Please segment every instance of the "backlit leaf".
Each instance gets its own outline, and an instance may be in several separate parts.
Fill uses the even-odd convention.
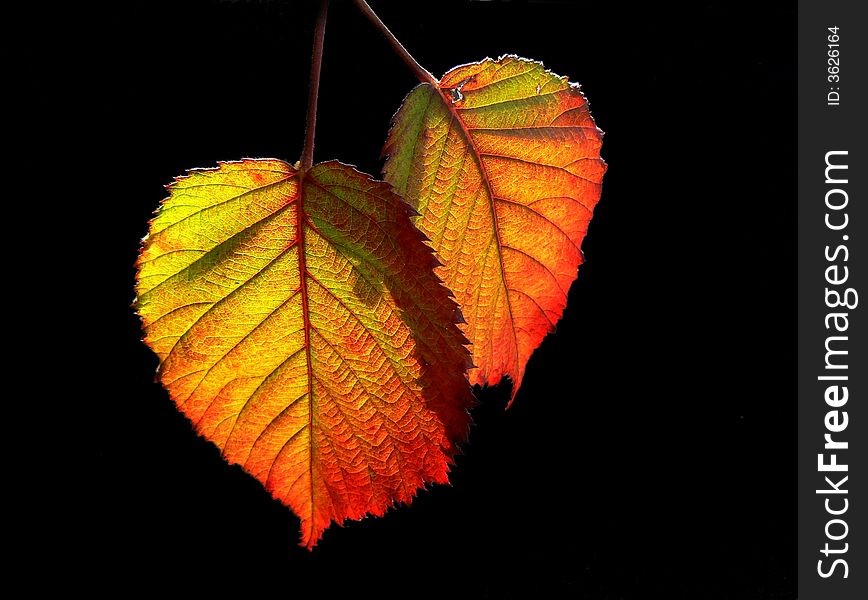
[[[422,485],[445,482],[457,445],[467,434],[472,397],[465,373],[469,362],[466,340],[454,323],[461,314],[432,269],[437,261],[409,220],[409,208],[386,185],[338,162],[323,163],[302,174],[282,160],[249,160],[221,163],[217,169],[192,170],[169,186],[170,193],[152,222],[140,256],[136,304],[149,345],[160,358],[158,377],[199,433],[217,445],[228,462],[241,465],[302,519],[302,545],[312,549],[329,523],[381,514],[395,502],[409,503]]]
[[[579,87],[544,69],[543,64],[513,56],[455,67],[441,79],[437,88],[424,83],[412,90],[395,116],[386,146],[385,178],[420,214],[415,223],[429,238],[443,264],[437,271],[459,302],[467,323],[462,327],[472,343],[474,368],[470,373],[471,383],[496,384],[505,374],[513,380],[513,399],[520,386],[528,358],[563,314],[568,292],[582,260],[581,244],[601,192],[601,182],[606,166],[600,155],[602,133],[595,125]]]

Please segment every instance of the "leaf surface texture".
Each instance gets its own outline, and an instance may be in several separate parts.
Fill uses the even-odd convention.
[[[330,523],[382,514],[394,502],[409,503],[421,486],[445,482],[457,445],[466,436],[472,399],[465,372],[469,362],[466,339],[454,323],[459,317],[457,306],[432,270],[437,261],[410,219],[408,207],[387,186],[339,162],[321,163],[303,174],[283,161],[245,159],[177,178],[152,222],[140,256],[136,307],[143,321],[146,342],[160,358],[158,377],[199,433],[217,445],[228,462],[241,465],[302,519],[301,545],[312,548]]]
[[[425,83],[412,90],[395,116],[385,148],[385,178],[420,214],[414,223],[427,235],[443,264],[437,271],[460,305],[466,322],[462,328],[472,343],[474,368],[470,372],[470,383],[494,385],[505,375],[511,377],[513,399],[521,384],[528,358],[560,319],[567,302],[567,294],[583,259],[580,247],[601,192],[601,183],[606,166],[599,153],[603,136],[591,117],[586,100],[576,85],[544,69],[542,63],[507,55],[498,60],[487,59],[450,70],[435,87]]]

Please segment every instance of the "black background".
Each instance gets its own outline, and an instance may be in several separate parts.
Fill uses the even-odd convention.
[[[454,469],[452,487],[440,486],[382,517],[330,528],[313,554],[298,547],[298,520],[237,467],[225,465],[214,446],[199,438],[153,378],[157,360],[143,344],[132,308],[135,255],[166,184],[186,169],[242,157],[299,158],[303,138],[314,2],[130,2],[100,7],[97,26],[76,40],[86,58],[74,67],[80,113],[73,126],[100,159],[89,186],[87,227],[99,235],[78,238],[96,262],[86,300],[90,330],[74,351],[88,366],[70,386],[86,399],[74,411],[82,423],[73,460],[76,535],[66,554],[81,565],[76,578],[88,589],[121,597],[145,588],[205,590],[245,586],[248,597],[266,588],[283,598],[315,593],[337,598],[375,589],[382,597],[793,598],[796,590],[795,336],[795,5],[772,8],[765,3],[701,2],[689,4],[577,2],[372,2],[372,6],[419,61],[438,77],[457,64],[510,52],[544,61],[547,67],[582,84],[598,124],[606,133],[603,154],[609,165],[601,198],[583,248],[586,259],[556,334],[549,336],[532,358],[514,406],[505,412],[506,386],[481,392],[470,442]],[[341,159],[375,175],[390,117],[416,82],[410,72],[349,2],[333,0],[327,28],[315,160]]]

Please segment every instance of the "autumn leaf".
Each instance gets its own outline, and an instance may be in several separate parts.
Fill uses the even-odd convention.
[[[320,164],[303,173],[279,160],[248,160],[221,163],[217,169],[193,170],[175,181],[152,223],[138,262],[137,306],[149,345],[159,357],[158,378],[199,433],[217,445],[227,461],[241,465],[302,519],[302,545],[312,549],[330,523],[382,514],[394,502],[409,503],[421,486],[445,482],[457,445],[467,434],[472,397],[465,373],[469,362],[466,340],[455,324],[461,313],[433,272],[436,260],[409,219],[410,209],[386,185],[336,161]]]
[[[563,314],[570,286],[583,259],[580,247],[601,192],[601,182],[606,166],[599,154],[602,134],[590,116],[587,102],[577,86],[543,68],[543,64],[511,55],[453,68],[436,85],[422,84],[412,90],[395,116],[385,148],[385,178],[421,214],[414,222],[430,239],[443,265],[436,269],[461,306],[466,322],[462,327],[471,342],[475,368],[470,371],[470,383],[494,385],[505,375],[511,377],[513,400],[522,380],[528,358]]]

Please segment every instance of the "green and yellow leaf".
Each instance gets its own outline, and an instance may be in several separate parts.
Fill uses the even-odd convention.
[[[434,86],[425,83],[412,90],[395,116],[384,152],[388,156],[384,171],[386,180],[421,214],[414,221],[430,240],[443,265],[436,270],[458,300],[467,323],[461,326],[472,343],[474,368],[470,373],[471,384],[496,384],[505,375],[513,380],[513,398],[520,387],[528,358],[563,315],[568,292],[583,258],[580,248],[600,194],[605,165],[599,154],[603,135],[591,117],[585,97],[575,85],[545,69],[541,63],[513,56],[455,67]]]
[[[408,207],[384,184],[338,162],[322,163],[303,173],[281,160],[249,160],[221,163],[217,169],[194,170],[175,181],[152,223],[139,258],[136,308],[143,321],[146,342],[159,357],[158,378],[198,432],[218,446],[227,461],[239,464],[302,519],[302,545],[312,548],[330,523],[380,514],[396,502],[409,503],[421,486],[445,482],[457,445],[467,434],[472,397],[465,373],[469,362],[466,340],[456,326],[458,308],[432,270],[437,261],[409,220]]]

